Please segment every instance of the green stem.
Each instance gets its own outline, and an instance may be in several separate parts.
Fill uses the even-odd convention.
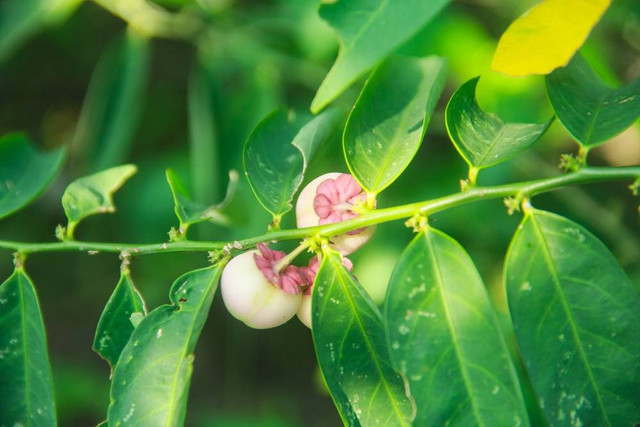
[[[590,147],[582,146],[580,146],[577,158],[580,167],[586,167],[587,165],[587,157],[589,153],[590,149]]]
[[[301,253],[309,247],[309,243],[305,240],[297,247],[291,252],[281,259],[278,262],[274,267],[274,272],[279,273],[285,268]]]
[[[306,228],[273,231],[268,233],[234,242],[197,242],[185,241],[139,245],[133,244],[68,241],[53,243],[28,243],[5,241],[0,241],[0,248],[19,252],[25,254],[41,252],[62,251],[104,252],[117,253],[126,252],[132,256],[154,253],[200,251],[211,251],[226,248],[233,250],[241,250],[266,242],[301,239],[315,235],[331,236],[344,233],[351,230],[372,225],[411,217],[417,214],[429,215],[438,212],[477,201],[515,196],[529,198],[538,194],[551,191],[571,185],[618,180],[634,180],[640,178],[640,166],[614,168],[604,167],[586,167],[576,172],[544,179],[487,187],[474,187],[465,191],[430,200],[367,212],[361,216],[348,221]]]
[[[138,32],[150,37],[157,37],[173,39],[193,40],[200,31],[203,23],[193,15],[181,12],[179,13],[171,13],[145,0],[93,0],[93,2],[127,22],[129,26]]]
[[[470,186],[476,186],[477,182],[478,172],[479,174],[479,169],[475,167],[470,167],[468,173],[468,181]]]

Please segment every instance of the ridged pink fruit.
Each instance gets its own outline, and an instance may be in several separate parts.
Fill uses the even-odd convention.
[[[259,243],[258,249],[245,252],[235,257],[228,263],[223,271],[221,279],[221,291],[224,303],[230,313],[236,318],[253,328],[260,329],[272,328],[285,323],[293,317],[300,308],[302,297],[301,285],[303,280],[297,267],[291,266],[286,267],[283,272],[277,273],[274,268],[278,260],[284,257],[284,252],[274,251]]]
[[[301,192],[296,204],[296,212],[297,226],[301,228],[338,222],[355,218],[360,215],[353,211],[355,204],[366,200],[366,195],[355,179],[350,174],[336,173],[327,173],[311,181]],[[366,243],[372,236],[375,231],[375,225],[365,228],[351,231],[347,233],[329,238],[333,247],[344,255],[350,254]]]

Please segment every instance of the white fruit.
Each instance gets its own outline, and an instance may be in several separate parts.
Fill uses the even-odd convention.
[[[254,259],[254,254],[260,255],[259,251],[253,250],[241,254],[233,258],[224,268],[221,279],[221,291],[224,303],[230,313],[236,318],[253,328],[260,329],[272,328],[285,323],[293,317],[299,309],[302,298],[302,294],[289,294],[267,280],[257,266]]]
[[[338,172],[324,174],[310,182],[301,192],[296,203],[296,216],[298,228],[316,226],[320,224],[320,217],[316,212],[314,208],[314,200],[317,194],[318,187],[324,182],[328,180],[335,180],[343,174]],[[370,226],[356,234],[344,234],[336,236],[332,236],[330,239],[333,248],[337,250],[344,255],[352,253],[367,242],[371,238],[375,231],[375,226]]]
[[[311,295],[302,295],[302,301],[298,310],[297,315],[298,319],[306,326],[311,329]]]

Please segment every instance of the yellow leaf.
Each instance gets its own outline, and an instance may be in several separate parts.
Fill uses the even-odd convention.
[[[493,58],[492,69],[513,76],[522,76],[532,74],[547,74],[559,67],[565,66],[585,41],[592,29],[600,19],[610,4],[612,0],[544,0],[512,23],[502,36],[499,42]]]

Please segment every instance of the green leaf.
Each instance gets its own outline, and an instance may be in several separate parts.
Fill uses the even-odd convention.
[[[640,382],[640,299],[631,282],[608,249],[594,236],[578,224],[557,215],[532,209],[525,217],[512,241],[506,261],[505,276],[509,306],[521,355],[542,409],[551,425],[613,426],[634,425],[640,421],[640,396],[638,386]]]
[[[381,192],[397,178],[412,160],[420,146],[446,79],[446,61],[438,57],[431,57],[423,59],[397,56],[390,59],[381,65],[368,80],[348,119],[343,136],[343,145],[346,161],[351,172],[366,191],[375,194]]]
[[[61,167],[65,158],[66,151],[62,148],[45,152],[37,151],[22,134],[9,134],[0,138],[0,218],[5,217],[25,206],[37,198],[50,184]]]
[[[308,162],[322,143],[326,141],[333,132],[342,116],[340,110],[330,109],[310,119],[307,115],[277,110],[269,115],[259,123],[247,140],[244,147],[244,162],[245,174],[254,193],[263,207],[273,215],[275,223],[279,223],[280,217],[292,208],[291,201],[303,178]]]
[[[74,145],[85,151],[91,162],[90,167],[91,171],[101,170],[127,161],[134,135],[142,110],[145,84],[149,66],[150,42],[148,38],[129,29],[124,36],[119,37],[104,53],[94,71],[84,102],[76,131]]]
[[[132,323],[131,318],[135,313],[146,315],[146,308],[142,297],[132,282],[129,270],[125,269],[122,273],[119,281],[104,309],[98,323],[92,349],[110,364],[112,371],[123,349],[127,343],[135,327]]]
[[[547,93],[552,106],[559,120],[578,143],[586,148],[598,145],[620,133],[633,124],[640,116],[640,78],[624,86],[615,89],[608,86],[600,79],[581,55],[577,54],[568,65],[555,71],[547,77]]]
[[[381,0],[339,0],[323,3],[320,9],[320,16],[337,30],[342,44],[336,61],[319,88],[311,106],[312,112],[318,112],[335,99],[353,83],[413,36],[423,27],[442,9],[448,4],[450,0],[407,0],[403,1]]]
[[[0,63],[13,53],[28,39],[34,35],[44,27],[56,24],[62,21],[74,11],[82,2],[81,0],[3,0],[0,4]]]
[[[417,406],[415,425],[483,425],[487,426],[528,425],[528,418],[516,373],[496,316],[483,283],[470,257],[456,241],[438,230],[430,228],[417,235],[404,251],[393,272],[387,292],[384,315],[386,321],[388,342],[394,367],[407,378],[411,395]]]
[[[48,358],[45,331],[42,316],[34,287],[30,279],[21,268],[16,268],[13,274],[0,287],[0,378],[0,418],[2,425],[13,426],[57,426],[51,371]]]
[[[446,124],[449,135],[459,153],[472,168],[480,169],[495,165],[504,161],[525,150],[538,140],[551,124],[553,119],[541,124],[517,123],[505,123],[497,115],[483,111],[479,106],[476,100],[476,87],[480,77],[476,77],[463,84],[452,96],[446,108]]]
[[[112,194],[120,188],[125,182],[129,178],[136,173],[137,169],[136,165],[124,165],[108,169],[76,180],[67,187],[62,197],[62,204],[66,215],[68,219],[68,234],[69,238],[73,238],[73,231],[78,223],[83,219],[94,214],[115,212],[115,207],[113,203]]]
[[[108,422],[110,426],[128,425],[161,426],[182,426],[184,421],[190,380],[193,367],[193,352],[208,313],[222,269],[220,265],[192,271],[183,275],[174,282],[170,292],[170,299],[172,304],[160,306],[149,313],[133,332],[119,359],[114,371],[110,395],[112,400],[108,410]]]
[[[413,406],[406,395],[402,378],[393,370],[386,345],[384,327],[380,313],[362,287],[343,266],[340,253],[332,251],[325,253],[315,281],[312,299],[312,333],[319,365],[333,399],[345,424],[350,426],[371,425],[408,426],[412,419]]]
[[[223,209],[228,205],[234,195],[238,179],[238,175],[235,170],[231,170],[229,174],[229,184],[227,189],[227,193],[224,200],[218,204],[208,207],[203,206],[193,201],[187,188],[177,174],[171,169],[167,169],[166,176],[173,196],[176,215],[180,222],[180,234],[185,235],[190,225],[204,221],[210,221],[217,224],[227,226],[230,224],[230,219],[222,213]]]

